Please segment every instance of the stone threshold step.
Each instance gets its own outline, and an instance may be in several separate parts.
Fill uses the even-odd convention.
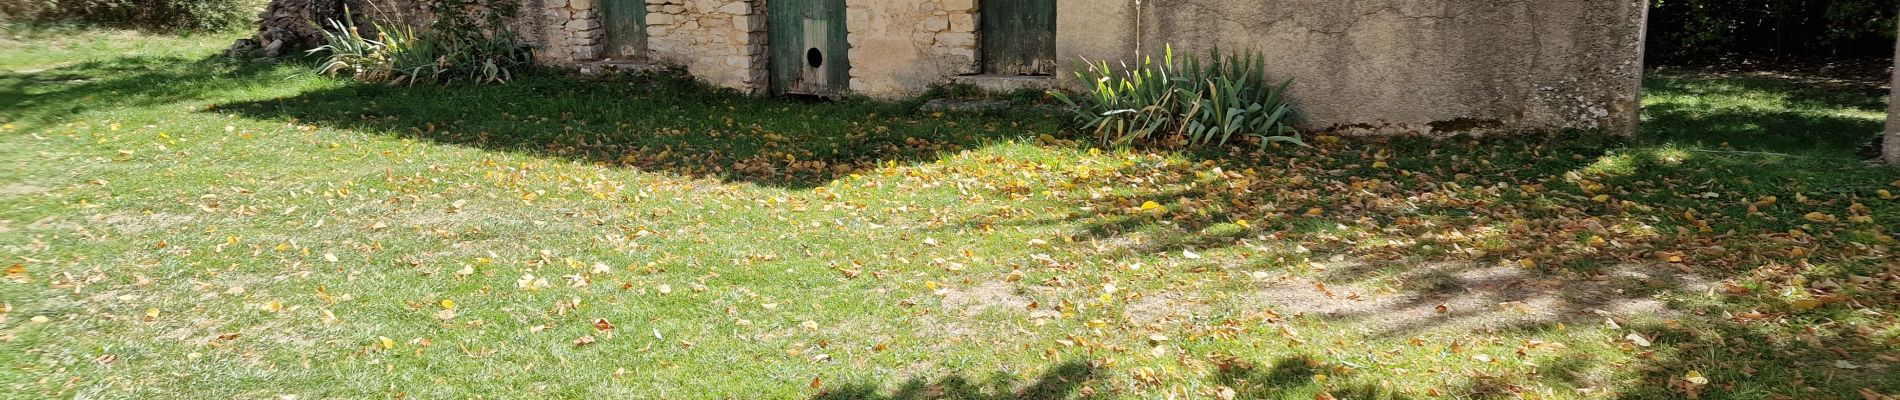
[[[968,85],[986,93],[1006,94],[1025,89],[1038,90],[1046,90],[1056,88],[1057,80],[1051,76],[1015,76],[993,75],[968,75],[956,77],[954,83],[962,85]]]
[[[615,72],[627,72],[640,73],[661,71],[667,68],[665,66],[643,61],[613,60],[597,60],[577,63],[578,70],[581,75],[598,75]]]

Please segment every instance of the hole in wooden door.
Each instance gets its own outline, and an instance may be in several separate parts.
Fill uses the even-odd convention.
[[[824,62],[822,51],[816,48],[810,48],[806,53],[807,65],[812,68],[821,68]]]

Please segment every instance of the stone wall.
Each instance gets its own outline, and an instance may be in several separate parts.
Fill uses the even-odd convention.
[[[884,98],[904,97],[921,93],[932,85],[946,82],[954,76],[977,72],[977,0],[847,0],[847,27],[851,49],[849,55],[852,66],[850,88],[853,92]]]
[[[538,55],[544,64],[564,65],[583,60],[595,59],[601,54],[604,31],[596,0],[523,0],[524,8],[521,13],[529,16],[539,10],[545,17],[542,23],[516,27],[518,32],[540,32],[540,39],[532,41],[540,46]]]
[[[1281,0],[1266,8],[1256,0],[1062,0],[1057,3],[1057,59],[1070,63],[1083,58],[1127,62],[1172,43],[1179,53],[1199,54],[1213,48],[1262,51],[1273,77],[1296,79],[1291,96],[1303,117],[1302,129],[1370,133],[1579,128],[1634,133],[1638,123],[1645,0]],[[980,0],[845,0],[852,92],[882,98],[905,97],[978,70]],[[646,0],[649,61],[678,66],[715,85],[759,93],[769,88],[765,0]],[[600,58],[603,32],[598,0],[523,0],[517,30],[541,47],[541,61],[562,66]],[[380,3],[411,3],[418,0],[373,0]],[[1057,77],[1070,80],[1066,65]]]
[[[649,49],[654,62],[685,67],[690,74],[715,85],[758,93],[767,87],[767,58],[764,0],[647,0],[648,7],[647,26]]]
[[[1079,57],[1128,59],[1138,53],[1156,54],[1168,43],[1178,51],[1199,54],[1213,48],[1263,51],[1270,74],[1295,80],[1291,97],[1306,118],[1303,128],[1368,133],[1574,128],[1634,133],[1638,123],[1643,27],[1647,3],[1642,0],[1282,0],[1267,8],[1254,0],[1198,0],[1144,1],[1137,11],[1132,0],[1063,1],[1059,14],[1058,57],[1072,61]]]

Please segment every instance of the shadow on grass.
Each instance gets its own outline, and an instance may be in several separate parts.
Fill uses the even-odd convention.
[[[1282,358],[1265,366],[1243,360],[1233,359],[1221,360],[1211,382],[1233,391],[1233,399],[1250,399],[1323,398],[1381,400],[1405,400],[1414,398],[1402,394],[1369,386],[1355,385],[1327,385],[1315,378],[1327,372],[1312,366],[1319,364],[1308,357],[1294,356]]]
[[[534,154],[690,176],[797,189],[812,188],[841,176],[886,164],[930,161],[945,153],[975,148],[992,141],[1052,132],[1059,127],[1050,119],[1007,114],[965,115],[918,114],[914,111],[918,102],[890,103],[856,99],[837,102],[816,102],[748,97],[729,90],[713,90],[676,75],[619,76],[590,81],[536,73],[505,86],[433,86],[400,87],[352,85],[272,100],[218,105],[213,109],[261,119],[288,120],[330,128],[383,132],[443,143]]]
[[[81,113],[196,101],[209,100],[212,94],[249,86],[268,84],[267,72],[278,67],[272,65],[232,63],[219,56],[195,58],[149,56],[134,56],[83,62],[43,70],[0,72],[0,110],[5,110],[0,118],[29,128],[57,123],[64,119]]]
[[[933,380],[913,379],[894,385],[871,382],[849,384],[836,388],[830,388],[810,398],[814,400],[1049,400],[1117,398],[1111,394],[1096,391],[1098,380],[1109,377],[1112,373],[1087,360],[1075,360],[1054,366],[1029,383],[999,372],[980,383],[961,376],[948,376]],[[1315,377],[1326,372],[1312,367],[1313,360],[1302,357],[1286,357],[1263,368],[1257,364],[1239,359],[1219,359],[1218,370],[1210,377],[1213,384],[1230,391],[1233,399],[1318,398],[1321,393],[1342,399],[1402,400],[1411,398],[1390,391],[1368,386],[1324,384]],[[1219,387],[1208,395],[1220,399]]]
[[[1092,258],[1149,257],[1171,258],[1172,274],[1200,274],[1212,281],[1260,270],[1308,270],[1294,283],[1271,283],[1236,278],[1224,291],[1254,307],[1356,324],[1377,338],[1404,338],[1434,332],[1522,332],[1533,337],[1561,330],[1563,325],[1596,326],[1606,318],[1681,318],[1680,324],[1627,323],[1614,337],[1635,333],[1651,336],[1657,345],[1629,351],[1644,354],[1631,368],[1644,378],[1633,382],[1583,382],[1554,369],[1531,378],[1538,382],[1480,379],[1456,390],[1478,397],[1505,396],[1541,382],[1648,398],[1683,396],[1682,375],[1694,369],[1724,384],[1697,389],[1705,394],[1775,393],[1802,398],[1806,385],[1818,385],[1825,394],[1849,395],[1864,385],[1882,393],[1900,392],[1900,382],[1881,379],[1876,371],[1837,368],[1828,356],[1856,365],[1885,363],[1881,358],[1900,356],[1900,343],[1881,337],[1876,325],[1900,311],[1900,296],[1879,283],[1835,288],[1792,287],[1789,294],[1850,300],[1818,310],[1797,311],[1772,288],[1721,294],[1723,281],[1785,281],[1796,274],[1808,281],[1899,280],[1890,245],[1865,232],[1882,230],[1876,224],[1813,220],[1805,214],[1862,215],[1877,221],[1900,221],[1900,205],[1879,198],[1900,172],[1841,158],[1782,156],[1653,145],[1579,133],[1438,141],[1398,138],[1351,140],[1254,158],[1217,155],[1158,156],[1124,163],[1112,170],[1072,174],[1047,183],[1053,187],[1125,189],[1065,195],[1067,215],[1014,218],[979,215],[944,230],[1065,226],[1081,252]],[[1245,263],[1206,263],[1185,253],[1247,252]],[[1762,315],[1759,320],[1725,320],[1722,315]],[[1248,381],[1276,382],[1270,370]],[[1216,171],[1269,171],[1242,177]],[[1774,195],[1784,202],[1748,207]],[[1824,383],[1818,376],[1852,376]],[[1367,296],[1347,301],[1348,290]]]
[[[886,394],[884,384],[873,382],[847,384],[837,388],[829,388],[811,398],[815,400],[1050,400],[1090,398],[1082,388],[1103,373],[1094,363],[1086,360],[1072,360],[1052,367],[1034,380],[1025,384],[1005,374],[998,374],[980,383],[961,376],[947,376],[932,381],[921,379],[908,380]]]
[[[1643,106],[1644,120],[1643,136],[1647,142],[1678,143],[1753,151],[1788,152],[1811,156],[1868,158],[1862,151],[1883,129],[1884,120],[1878,117],[1861,117],[1842,113],[1859,112],[1884,115],[1886,91],[1878,86],[1847,82],[1822,83],[1793,81],[1789,78],[1748,75],[1724,75],[1705,77],[1658,74],[1645,78],[1645,96],[1662,101],[1651,101]]]

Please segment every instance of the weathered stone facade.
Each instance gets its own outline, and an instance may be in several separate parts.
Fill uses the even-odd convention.
[[[853,92],[882,97],[896,97],[921,93],[932,85],[945,83],[950,77],[978,73],[977,0],[847,0],[847,26],[852,66],[850,87]]]
[[[1138,5],[1132,1],[1060,2],[1058,54],[1061,59],[1130,59],[1139,53],[1153,54],[1171,43],[1178,52],[1202,53],[1216,46],[1228,50],[1254,50],[1264,53],[1269,71],[1277,77],[1296,79],[1290,96],[1307,119],[1301,128],[1370,133],[1421,132],[1452,130],[1593,129],[1633,134],[1638,124],[1643,35],[1647,4],[1644,0],[1532,0],[1505,2],[1467,0],[1284,0],[1266,8],[1252,0],[1176,0],[1158,4],[1151,0]]]
[[[1202,54],[1213,48],[1260,51],[1273,75],[1296,80],[1291,96],[1305,118],[1302,128],[1368,133],[1538,129],[1596,129],[1633,134],[1638,124],[1643,31],[1647,3],[1642,0],[1535,0],[1511,2],[1460,0],[1289,0],[1265,7],[1255,0],[1062,0],[1057,2],[1057,56],[1066,63],[1085,59],[1121,62],[1159,53],[1170,44],[1180,53]],[[980,36],[980,25],[967,34],[954,22],[947,31],[935,31],[946,17],[955,22],[967,13],[979,22],[979,3],[945,0],[852,0],[851,37],[854,49],[853,91],[876,97],[899,97],[919,93],[930,85],[971,73],[981,50],[953,45]],[[1059,79],[1070,79],[1066,71],[1056,74]]]
[[[764,0],[647,0],[647,37],[651,58],[655,62],[684,67],[691,74],[718,86],[757,92],[763,91],[767,84]]]
[[[1261,51],[1274,78],[1294,78],[1292,97],[1305,120],[1301,128],[1370,133],[1538,129],[1598,129],[1633,134],[1638,123],[1645,0],[1285,0],[1266,7],[1253,0],[1057,0],[1054,58],[1065,64],[1083,59],[1128,62],[1171,45],[1180,53],[1202,53],[1212,48]],[[843,0],[850,92],[880,98],[904,98],[981,71],[983,55],[982,0]],[[761,94],[771,89],[767,0],[645,0],[645,62],[684,67],[691,74],[719,86]],[[603,58],[602,8],[611,0],[520,0],[523,10],[516,29],[537,46],[540,61],[557,65],[574,65]],[[1065,67],[1050,79],[1074,85]],[[420,0],[372,0],[379,3],[406,3]]]

